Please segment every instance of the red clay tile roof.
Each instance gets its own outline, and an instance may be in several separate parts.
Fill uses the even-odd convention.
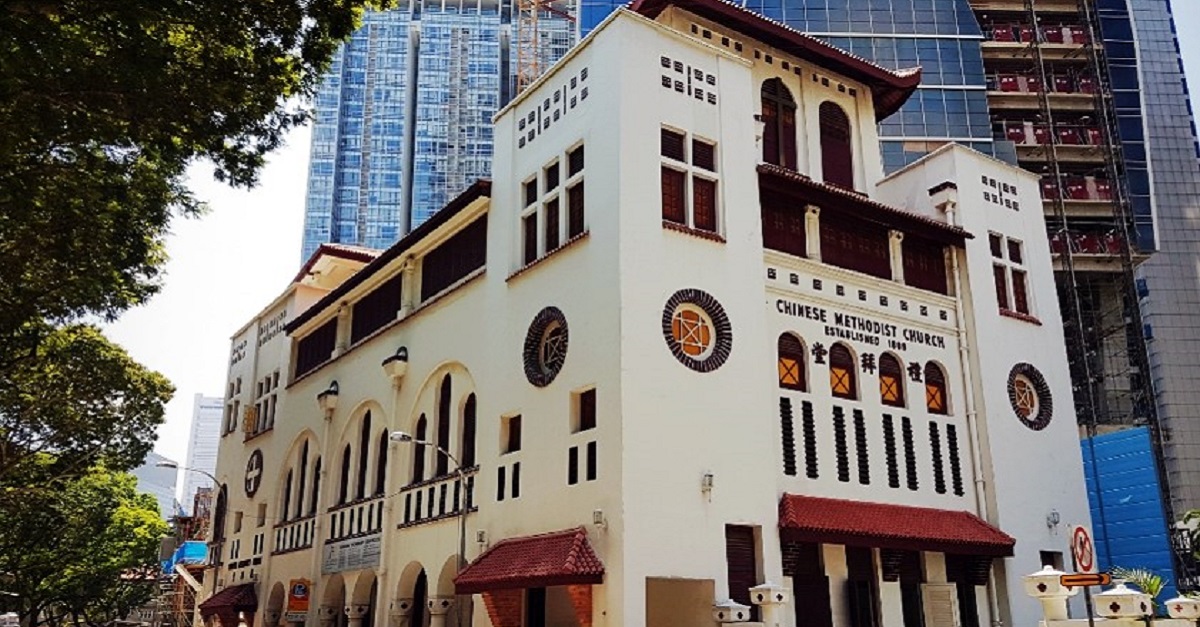
[[[257,607],[257,600],[253,583],[246,583],[225,588],[199,604],[202,616],[206,618],[225,609],[232,609],[236,611],[254,611]]]
[[[942,243],[963,246],[966,239],[973,239],[973,235],[961,228],[928,216],[918,214],[871,199],[863,194],[818,181],[796,171],[768,163],[762,163],[757,166],[760,182],[760,189],[776,191],[805,200],[826,210],[843,212],[873,222],[915,235],[921,235]]]
[[[957,554],[1002,557],[1012,556],[1015,539],[969,512],[785,494],[779,505],[779,525],[783,539],[801,541],[908,550],[922,550]]]
[[[876,119],[881,120],[896,112],[916,89],[921,80],[921,69],[889,70],[866,59],[833,46],[821,40],[753,12],[726,0],[635,0],[629,5],[630,10],[653,19],[668,7],[672,5],[730,28],[796,57],[865,84],[871,89],[876,111]]]
[[[530,536],[504,539],[484,552],[455,578],[456,592],[460,594],[473,594],[485,591],[579,584],[598,584],[603,582],[604,566],[588,542],[586,530],[582,527]]]

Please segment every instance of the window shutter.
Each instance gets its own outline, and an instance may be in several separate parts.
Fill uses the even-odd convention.
[[[958,608],[957,590],[955,584],[923,584],[921,588],[922,599],[925,621],[925,627],[961,627]]]
[[[757,607],[751,601],[750,589],[757,584],[757,553],[754,536],[754,529],[748,526],[726,525],[725,530],[728,584],[730,599],[751,607],[751,621],[757,620]]]
[[[854,189],[853,154],[851,139],[850,121],[844,110],[835,103],[826,101],[819,108],[820,137],[822,160],[822,169],[825,182],[846,189]]]
[[[696,229],[715,233],[717,229],[716,183],[707,179],[692,177],[693,191],[693,225]]]
[[[667,221],[679,224],[686,224],[685,201],[685,173],[663,166],[661,174],[662,180],[662,218]]]
[[[684,135],[667,129],[661,129],[661,155],[679,161],[685,161],[684,154]]]
[[[1000,309],[1009,309],[1007,284],[1006,269],[1003,265],[994,265],[993,270],[994,280],[997,298]]]
[[[569,188],[567,192],[568,212],[568,238],[573,238],[583,233],[584,229],[584,218],[585,214],[584,197],[584,184],[582,181]]]
[[[693,140],[692,144],[693,148],[693,165],[712,172],[716,172],[715,157],[715,146],[711,144],[697,140]]]

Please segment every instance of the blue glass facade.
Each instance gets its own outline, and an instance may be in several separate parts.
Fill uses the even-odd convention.
[[[477,179],[490,176],[493,145],[491,118],[512,92],[516,68],[511,64],[509,43],[515,35],[509,5],[494,0],[450,2],[415,2],[397,10],[367,13],[362,26],[340,50],[317,93],[301,259],[306,260],[322,242],[334,242],[385,249]],[[561,56],[574,42],[573,24],[554,16],[543,16],[539,25],[544,68]]]

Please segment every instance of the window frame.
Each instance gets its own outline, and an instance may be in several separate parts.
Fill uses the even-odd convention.
[[[906,408],[905,369],[903,362],[893,354],[889,352],[884,352],[879,355],[877,367],[880,389],[880,400],[881,404],[892,407],[901,408]],[[888,387],[885,387],[886,377],[893,379],[892,388],[895,394],[894,398],[888,398]],[[889,372],[885,372],[884,362],[894,364],[894,371],[889,368]]]
[[[1033,317],[1035,308],[1029,287],[1029,269],[1026,263],[1026,251],[1024,241],[995,232],[988,232],[989,248],[993,269],[993,282],[996,292],[1000,312],[1025,317]],[[1013,250],[1020,261],[1013,261]]]
[[[580,139],[552,157],[534,173],[521,181],[522,207],[518,217],[519,225],[518,269],[532,264],[565,246],[588,232],[586,205],[586,187],[582,187],[586,169],[586,153],[582,152],[585,143]],[[572,210],[575,197],[583,205],[578,232],[573,232]],[[583,156],[583,164],[572,173],[571,159],[578,152]],[[536,199],[530,202],[528,188],[531,183],[537,186]],[[552,222],[554,231],[552,238],[547,228]],[[580,188],[582,194],[573,195],[571,191]],[[529,238],[531,230],[536,241],[531,244]],[[550,211],[556,213],[553,220],[547,216]],[[533,220],[533,227],[528,226],[528,220]],[[554,185],[550,185],[550,178],[555,178]],[[558,176],[552,177],[550,173],[555,171]]]
[[[808,392],[808,375],[807,350],[804,341],[796,334],[785,330],[777,339],[777,384],[780,389],[802,392]],[[792,359],[795,367],[797,382],[784,382],[785,370],[784,359]],[[782,345],[786,336],[797,342],[799,349],[795,354],[786,354]]]
[[[859,401],[857,369],[858,361],[854,351],[842,342],[836,342],[830,348],[828,356],[828,362],[830,390],[832,396],[846,400]],[[845,375],[848,379],[847,383],[848,389],[844,391],[839,391],[838,382],[835,378],[835,351],[838,347],[845,351],[849,359],[849,368],[845,369]]]
[[[719,144],[716,140],[675,127],[664,125],[660,127],[660,179],[659,183],[660,199],[660,216],[664,225],[720,238],[724,236],[722,192],[720,170],[721,155]],[[669,171],[682,175],[680,194],[682,200],[683,222],[667,217],[665,197],[666,183],[665,174]],[[712,184],[712,228],[697,226],[697,214],[696,179]],[[661,136],[668,132],[681,136],[682,159],[667,155],[663,149]],[[695,164],[695,144],[704,144],[712,149],[712,169]]]
[[[950,413],[948,378],[944,367],[933,361],[927,361],[923,368],[926,411],[931,414],[940,415],[949,415]],[[931,369],[936,370],[940,379],[941,408],[934,407],[931,401],[930,388],[936,386],[931,386],[929,373]]]

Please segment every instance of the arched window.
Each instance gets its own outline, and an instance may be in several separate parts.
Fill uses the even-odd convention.
[[[225,536],[225,527],[228,493],[227,486],[223,483],[219,488],[214,509],[213,522],[213,540],[218,541],[223,540]]]
[[[796,104],[791,93],[779,78],[775,78],[764,82],[761,89],[763,133],[763,158],[765,162],[795,170],[797,161],[795,116]]]
[[[308,515],[312,516],[316,514],[319,502],[321,471],[321,458],[317,457],[315,462],[313,474],[313,479],[309,504]]]
[[[828,358],[829,362],[831,391],[835,397],[857,400],[857,393],[855,363],[852,353],[844,344],[836,343],[830,349]]]
[[[298,488],[296,491],[294,518],[300,518],[303,512],[303,505],[307,487],[307,480],[309,449],[309,444],[306,440],[303,445],[300,458]],[[286,516],[287,507],[283,513]]]
[[[899,360],[893,354],[885,353],[880,356],[878,366],[881,402],[885,405],[900,407],[905,407],[903,368]]]
[[[348,443],[344,448],[342,457],[340,482],[338,503],[346,503],[350,494],[349,488],[351,465],[351,447]]]
[[[412,446],[413,459],[411,483],[417,483],[423,481],[425,477],[425,452],[426,446],[420,445]],[[418,420],[414,436],[416,440],[424,441],[427,435],[427,421],[425,415],[421,414]]]
[[[451,378],[448,374],[444,376],[439,390],[436,443],[439,449],[448,451],[450,447]],[[439,451],[436,455],[436,465],[435,476],[439,477],[448,474],[449,459]]]
[[[460,452],[460,462],[463,468],[469,468],[475,466],[476,430],[476,396],[472,393],[467,398],[464,405],[463,414],[462,444]]]
[[[780,388],[801,391],[806,391],[806,364],[804,347],[798,338],[790,333],[783,333],[778,340],[778,379]]]
[[[853,154],[850,121],[844,110],[837,104],[828,101],[820,104],[819,113],[822,169],[824,182],[846,189],[854,189],[854,177]]]
[[[933,361],[926,363],[924,371],[926,404],[929,413],[948,415],[948,400],[945,374],[941,367]]]
[[[358,467],[356,487],[356,498],[361,499],[365,497],[367,493],[368,463],[371,422],[371,415],[369,411],[364,414],[360,432]]]
[[[285,521],[289,520],[289,514],[290,510],[293,484],[293,471],[289,469],[286,477],[282,494],[282,501],[280,511],[280,515],[281,521]]]
[[[378,443],[378,449],[376,461],[377,465],[375,483],[375,495],[381,495],[385,493],[386,470],[388,457],[389,437],[388,429],[384,429],[380,436]]]

